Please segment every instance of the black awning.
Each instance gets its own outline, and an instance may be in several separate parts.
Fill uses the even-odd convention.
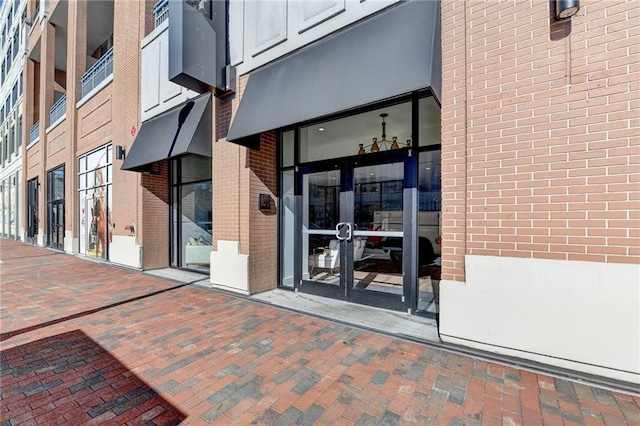
[[[212,157],[212,125],[211,94],[209,93],[188,101],[170,110],[142,123],[140,130],[131,147],[127,153],[121,169],[141,172],[149,170],[151,164],[162,160],[185,154],[195,154],[208,157]]]
[[[436,96],[440,99],[441,85],[440,9],[438,1],[413,0],[399,5],[371,18],[350,27],[278,61],[254,72],[250,76],[238,109],[227,136],[228,141],[243,143],[256,134],[336,113],[430,87]]]

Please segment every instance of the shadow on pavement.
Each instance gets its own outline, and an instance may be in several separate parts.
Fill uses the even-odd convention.
[[[1,392],[0,425],[20,424],[24,422],[50,425],[65,424],[104,423],[124,424],[128,422],[139,424],[174,425],[179,423],[187,416],[160,396],[125,366],[81,330],[69,332],[42,339],[0,352],[0,377],[2,384]]]

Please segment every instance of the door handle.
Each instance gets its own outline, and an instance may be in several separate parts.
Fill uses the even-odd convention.
[[[352,227],[350,223],[346,222],[341,222],[336,225],[336,238],[340,241],[346,241],[348,242],[352,240]],[[342,236],[342,230],[346,225],[346,236]]]

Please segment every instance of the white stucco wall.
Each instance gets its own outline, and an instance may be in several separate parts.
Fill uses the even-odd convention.
[[[114,235],[109,246],[109,260],[113,263],[139,269],[142,269],[142,247],[138,245],[135,236],[128,236]]]
[[[440,333],[443,341],[472,347],[640,384],[640,265],[467,255],[465,261],[467,283],[442,281],[440,287]]]

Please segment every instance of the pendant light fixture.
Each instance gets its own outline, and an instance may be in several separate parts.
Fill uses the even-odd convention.
[[[399,147],[397,140],[397,136],[393,136],[391,141],[387,140],[386,129],[386,122],[385,120],[388,115],[387,113],[381,113],[379,116],[383,119],[381,124],[382,128],[381,138],[373,137],[372,140],[372,144],[365,146],[361,142],[359,145],[358,154],[364,154],[368,152],[374,153],[376,152],[388,150],[398,149]]]

